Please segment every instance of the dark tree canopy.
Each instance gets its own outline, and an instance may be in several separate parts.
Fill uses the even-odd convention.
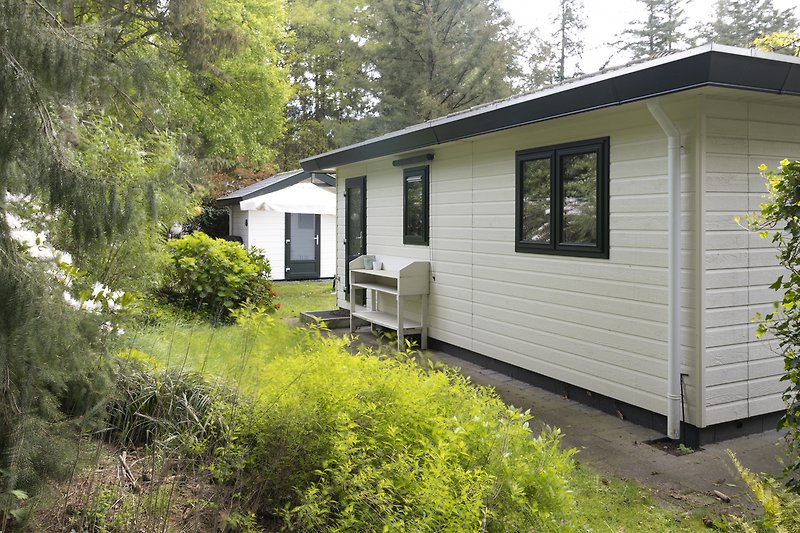
[[[281,151],[280,166],[284,168],[295,166],[298,159],[335,147],[510,95],[513,91],[513,80],[519,76],[517,61],[523,42],[508,16],[494,0],[378,0],[369,4],[356,0],[325,2],[318,0],[293,0],[288,4],[292,37],[287,46],[287,64],[295,94],[287,109],[287,134],[278,145]]]
[[[374,44],[374,61],[377,78],[375,82],[378,104],[375,109],[381,118],[381,130],[393,129],[440,116],[510,95],[512,71],[517,43],[510,19],[494,0],[407,0],[403,2],[380,0],[372,3],[368,37]]]
[[[288,4],[290,37],[284,45],[285,62],[294,93],[286,109],[287,130],[276,146],[278,167],[285,170],[296,168],[300,158],[332,149],[339,130],[362,117],[370,110],[372,105],[371,69],[369,46],[364,35],[364,18],[366,14],[366,4],[358,0],[346,0],[333,2],[322,0],[290,0]]]

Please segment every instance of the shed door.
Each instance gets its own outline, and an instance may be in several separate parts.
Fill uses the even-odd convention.
[[[314,214],[286,213],[285,232],[285,279],[315,279],[320,277],[320,215]]]

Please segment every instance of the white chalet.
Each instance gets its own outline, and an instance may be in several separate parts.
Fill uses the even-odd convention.
[[[403,309],[420,319],[420,301],[428,301],[426,325],[430,345],[524,374],[534,382],[696,444],[773,427],[781,409],[783,359],[769,340],[756,340],[753,318],[778,296],[768,287],[780,273],[771,244],[736,224],[734,218],[758,208],[766,188],[757,167],[763,162],[773,168],[784,158],[800,158],[800,58],[716,45],[707,46],[595,75],[440,118],[304,160],[307,173],[336,169],[338,202],[338,305],[348,307],[349,262],[367,253],[388,263],[404,260],[430,264],[426,299],[410,299]],[[392,312],[395,300],[379,291],[370,297],[376,308]]]
[[[229,217],[229,231],[232,236],[239,237],[247,248],[256,247],[263,251],[271,266],[273,280],[289,280],[331,278],[335,277],[336,261],[336,247],[335,243],[336,219],[335,177],[324,173],[310,173],[299,170],[280,173],[217,199],[217,204],[228,207]]]

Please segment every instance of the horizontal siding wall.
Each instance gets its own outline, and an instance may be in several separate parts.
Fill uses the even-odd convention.
[[[667,321],[667,218],[666,137],[643,104],[630,104],[625,107],[557,120],[431,148],[436,155],[430,166],[430,246],[402,245],[402,171],[387,158],[339,168],[339,243],[344,233],[343,189],[346,178],[367,175],[367,253],[393,255],[431,261],[430,335],[435,338],[660,413],[666,413]],[[610,260],[515,253],[514,247],[514,151],[609,136],[611,151]],[[687,385],[687,411],[690,423],[697,420],[698,338],[695,299],[698,259],[692,253],[696,246],[695,181],[689,171],[683,180],[683,207],[684,371],[690,375]],[[663,105],[691,140],[698,113],[693,99],[677,105]],[[338,274],[344,279],[344,251],[340,245]],[[684,169],[691,168],[692,154],[684,154]],[[340,306],[348,306],[340,287],[338,299]]]
[[[264,253],[265,257],[269,260],[272,272],[272,280],[285,280],[285,213],[268,211],[253,210],[249,212],[249,246],[260,248]]]
[[[474,204],[473,279],[477,290],[473,292],[474,328],[473,349],[512,363],[660,413],[665,413],[667,350],[667,218],[666,137],[643,105],[631,105],[622,110],[606,111],[523,128],[474,145],[473,159],[476,163]],[[518,150],[610,135],[611,156],[610,181],[610,258],[606,260],[515,253],[514,248],[514,150]],[[696,275],[690,255],[696,222],[692,212],[694,193],[691,179],[685,178],[683,243],[686,269],[683,278],[687,293]],[[690,132],[694,126],[693,107],[664,107],[682,129]],[[690,327],[684,334],[684,355],[688,364],[696,352],[696,334]],[[684,324],[694,323],[693,301],[685,297]],[[694,376],[688,365],[685,371]]]
[[[336,215],[321,215],[320,220],[320,277],[325,278],[333,278],[336,274],[336,256],[337,252],[336,223]]]
[[[248,241],[248,227],[245,222],[247,219],[247,212],[239,209],[238,205],[229,206],[230,212],[230,226],[229,230],[231,235],[240,236],[243,240],[243,244],[247,247]]]
[[[704,201],[707,207],[704,236],[705,244],[705,276],[706,296],[705,326],[707,401],[707,423],[711,424],[773,412],[784,408],[780,395],[786,386],[778,380],[783,373],[783,359],[776,352],[777,344],[769,339],[756,340],[753,319],[757,312],[768,312],[777,294],[767,287],[781,274],[772,244],[738,225],[733,218],[757,210],[765,195],[765,183],[757,168],[762,162],[775,169],[779,160],[800,157],[800,109],[790,101],[769,97],[757,100],[708,99],[705,116],[707,136],[705,190]]]

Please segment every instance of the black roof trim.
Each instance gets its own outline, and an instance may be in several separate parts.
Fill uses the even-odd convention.
[[[788,56],[714,44],[710,44],[698,48],[571,81],[533,93],[495,102],[433,120],[352,145],[302,160],[301,165],[307,171],[317,171],[384,156],[391,155],[552,119],[610,107],[705,86],[712,86],[800,96],[800,59]]]
[[[313,178],[318,179],[327,185],[335,186],[336,180],[334,176],[326,173],[305,171],[298,169],[277,174],[253,184],[223,196],[217,199],[217,204],[221,206],[233,205],[245,200],[280,190],[304,181],[309,178]]]

